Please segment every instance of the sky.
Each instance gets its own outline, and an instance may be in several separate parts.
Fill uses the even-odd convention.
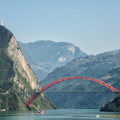
[[[51,40],[57,42],[68,42],[74,44],[74,45],[79,47],[81,50],[89,55],[95,55],[101,53],[118,49],[120,49],[120,0],[0,0],[0,19],[4,21],[4,26],[10,30],[13,33],[17,40],[25,43],[32,42],[40,40]]]

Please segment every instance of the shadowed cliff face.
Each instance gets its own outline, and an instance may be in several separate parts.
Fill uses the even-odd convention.
[[[10,40],[13,34],[3,26],[0,26],[0,82],[1,80],[0,87],[0,91],[4,92],[8,90],[9,88],[13,86],[13,82],[11,80],[15,75],[15,73],[13,69],[13,62],[6,54],[7,51],[6,50],[7,47],[9,42],[10,42]],[[6,84],[7,83],[9,84]]]
[[[20,99],[19,97],[12,93],[21,92],[30,92],[39,90],[40,88],[39,82],[34,73],[27,62],[20,49],[20,48],[17,43],[15,38],[12,33],[3,26],[0,25],[0,109],[17,110],[25,110],[24,105]],[[44,109],[51,109],[55,106],[42,94],[39,99],[40,100],[36,100],[34,105],[32,105],[30,106],[34,109],[39,109],[41,105]],[[28,98],[25,99],[27,99],[32,95],[29,95],[28,93]],[[46,102],[47,100],[47,104],[45,103],[44,102],[44,101]],[[21,105],[22,103],[22,107]],[[44,106],[42,105],[44,104]],[[13,101],[15,102],[12,102]],[[40,102],[41,101],[43,102]]]
[[[0,26],[0,48],[2,48],[7,47],[8,43],[9,43],[11,38],[12,38],[13,34],[7,29],[3,26],[1,24]]]

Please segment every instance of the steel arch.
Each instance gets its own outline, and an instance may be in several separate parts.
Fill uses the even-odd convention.
[[[40,93],[44,91],[50,87],[56,84],[67,80],[76,79],[84,79],[88,80],[93,81],[102,85],[106,87],[112,91],[118,94],[119,92],[117,89],[106,83],[100,80],[87,77],[75,76],[74,77],[70,77],[62,78],[50,83],[43,87],[32,96],[25,102],[25,106],[28,107],[40,94]]]

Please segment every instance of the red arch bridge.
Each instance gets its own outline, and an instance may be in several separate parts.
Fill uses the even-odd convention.
[[[84,79],[88,80],[93,81],[102,85],[106,87],[111,90],[111,91],[117,93],[115,94],[120,95],[120,93],[117,89],[106,83],[100,80],[86,77],[76,76],[74,77],[70,77],[62,78],[50,83],[43,87],[33,95],[25,102],[25,106],[28,107],[29,107],[30,104],[44,91],[50,87],[56,84],[67,80],[76,79]]]

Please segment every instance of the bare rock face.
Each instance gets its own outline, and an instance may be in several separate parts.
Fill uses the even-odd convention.
[[[22,53],[20,48],[16,41],[16,40],[13,34],[7,29],[4,26],[0,25],[0,110],[4,109],[7,110],[26,110],[24,103],[24,102],[30,98],[31,94],[30,92],[34,92],[40,89],[40,86],[38,80],[36,76],[29,65]],[[32,103],[30,107],[34,110],[43,108],[44,109],[51,109],[55,108],[54,104],[49,100],[46,98],[44,94],[41,94],[38,99],[35,100],[34,103]],[[22,99],[20,95],[17,94],[20,93],[26,93],[24,92],[28,92],[27,95],[24,95]]]
[[[19,46],[18,45],[14,36],[12,36],[8,45],[7,51],[9,56],[12,60],[13,62],[14,60],[13,68],[15,71],[15,73],[17,73],[19,70],[19,72],[22,76],[22,77],[26,79],[26,80],[30,85],[33,90],[37,90],[41,88],[40,87],[37,79],[35,75],[27,62],[21,51]],[[17,74],[15,74],[15,75],[14,78],[13,78],[16,83],[21,89],[26,89],[24,84],[21,85],[19,81],[18,82],[18,78]]]

